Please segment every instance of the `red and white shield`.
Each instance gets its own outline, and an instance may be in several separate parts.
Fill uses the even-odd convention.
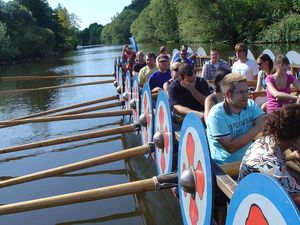
[[[131,92],[131,79],[129,71],[126,72],[125,86],[125,90],[127,97],[127,99],[125,103],[125,109],[130,109]]]
[[[140,113],[140,108],[139,91],[139,87],[138,76],[134,76],[134,78],[132,90],[132,96],[133,94],[132,98],[134,99],[135,103],[135,108],[133,114],[133,121],[134,123],[138,123],[138,121]]]
[[[162,149],[156,146],[155,151],[156,166],[159,175],[163,174],[170,173],[172,172],[173,152],[173,145],[172,130],[171,115],[169,107],[168,97],[167,96],[164,92],[160,92],[158,97],[157,100],[156,106],[155,125],[155,133],[160,131],[163,135],[163,141],[164,145]]]
[[[183,216],[184,224],[194,225],[205,224],[210,225],[211,221],[212,205],[212,177],[209,151],[204,128],[200,118],[194,112],[186,116],[183,123],[180,135],[179,151],[178,158],[178,167],[179,177],[182,172],[188,169],[193,171],[195,182],[195,193],[188,193],[184,191],[179,182],[179,192],[181,209]]]
[[[151,93],[150,88],[148,84],[145,84],[143,88],[142,98],[141,113],[143,113],[146,117],[147,124],[146,127],[142,126],[141,131],[142,138],[142,142],[143,144],[147,144],[152,141],[153,133],[153,111],[152,104]],[[150,155],[148,154],[144,155],[147,157]]]

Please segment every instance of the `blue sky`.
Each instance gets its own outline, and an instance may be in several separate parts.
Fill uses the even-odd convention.
[[[78,24],[81,26],[81,29],[87,28],[90,24],[96,22],[99,24],[105,25],[111,22],[111,18],[117,13],[122,12],[123,8],[129,5],[133,0],[48,0],[49,4],[54,9],[59,3],[65,7],[66,7],[69,13],[74,13],[82,21]],[[5,3],[9,0],[4,0]]]
[[[133,0],[48,0],[49,4],[54,9],[59,3],[65,7],[66,7],[69,13],[74,13],[81,21],[80,25],[82,29],[86,28],[92,23],[96,22],[100,24],[104,25],[110,22],[112,17],[118,12],[119,14],[123,9],[124,7],[129,5]]]

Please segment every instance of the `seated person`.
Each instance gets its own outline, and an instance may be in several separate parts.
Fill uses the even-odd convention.
[[[158,69],[155,62],[156,61],[156,57],[154,53],[150,52],[146,54],[146,66],[142,68],[139,72],[138,79],[139,79],[139,83],[140,87],[143,87],[145,82],[149,79],[150,75],[154,73],[154,72],[158,70]]]
[[[248,86],[246,78],[240,74],[234,73],[230,73],[225,76],[221,82],[221,87],[224,97],[224,101],[219,103],[212,107],[208,115],[207,124],[207,131],[208,141],[210,146],[211,156],[214,161],[219,164],[235,162],[241,160],[245,152],[252,142],[254,137],[262,130],[263,111],[254,101],[249,99]]]
[[[138,51],[136,55],[136,59],[133,67],[133,72],[138,73],[139,73],[140,70],[145,66],[146,66],[146,62],[144,58],[144,53],[140,51]]]
[[[181,63],[179,66],[179,71],[180,78],[172,82],[169,87],[168,91],[170,103],[173,107],[175,111],[180,114],[185,115],[190,112],[197,112],[203,120],[204,115],[203,110],[204,112],[204,105],[205,99],[210,93],[209,87],[206,81],[202,78],[196,76],[192,65],[185,63]]]
[[[212,93],[205,99],[205,103],[204,118],[206,122],[207,120],[208,114],[211,108],[218,103],[223,101],[224,100],[222,91],[221,90],[221,82],[225,76],[231,72],[229,69],[222,68],[217,71],[215,76],[214,79],[214,88],[213,93]]]
[[[171,79],[171,72],[169,68],[170,65],[169,58],[167,55],[161,55],[159,56],[158,57],[158,70],[152,74],[149,78],[149,85],[152,92],[158,92],[163,89],[163,87],[164,83]]]
[[[180,51],[180,57],[175,60],[175,62],[182,62],[187,63],[193,65],[193,61],[191,59],[187,58],[187,54],[188,46],[186,45],[182,45]]]
[[[289,61],[287,57],[283,55],[278,55],[275,60],[275,68],[276,72],[274,74],[267,76],[266,80],[267,88],[266,92],[267,96],[267,113],[275,111],[279,109],[284,105],[294,102],[299,102],[300,98],[297,96],[291,94],[291,83],[300,91],[300,82],[292,75],[287,73],[289,65]]]
[[[217,49],[214,48],[210,50],[210,60],[204,64],[202,72],[202,77],[207,80],[214,80],[216,73],[219,69],[225,69],[230,70],[229,64],[225,61],[221,59],[219,53]]]
[[[178,72],[180,63],[179,62],[175,62],[174,64],[173,62],[170,68],[171,70],[171,74],[172,78],[166,82],[164,83],[163,88],[166,93],[168,93],[168,89],[171,82],[179,78],[180,78],[180,76]]]
[[[295,179],[287,170],[286,165],[286,161],[293,158],[299,160],[300,158],[300,105],[295,104],[291,104],[277,111],[267,115],[266,120],[264,125],[263,136],[256,140],[247,150],[240,166],[239,180],[251,173],[257,172],[264,173],[272,177],[279,182],[292,197],[295,201],[296,205],[300,208],[300,188]],[[295,151],[289,156],[285,157],[284,151],[289,148]]]
[[[238,73],[246,77],[247,80],[253,80],[257,79],[258,71],[258,66],[255,60],[248,59],[247,56],[248,48],[246,44],[244,43],[238,43],[235,47],[236,56],[238,59],[238,61],[234,62],[232,68],[232,72],[234,73]]]
[[[271,58],[268,54],[262,54],[258,57],[257,61],[259,72],[257,78],[257,82],[255,92],[265,91],[266,89],[266,79],[273,69],[273,61]],[[266,110],[266,105],[267,97],[265,96],[259,96],[261,97],[257,97],[255,100],[261,107],[265,112]]]

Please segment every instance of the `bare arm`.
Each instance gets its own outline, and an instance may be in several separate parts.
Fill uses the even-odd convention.
[[[270,93],[278,100],[290,100],[297,101],[297,99],[298,97],[287,93],[278,91],[274,86],[272,82],[268,82],[267,84],[267,88]]]
[[[209,95],[205,100],[205,105],[204,110],[205,108],[204,113],[204,118],[205,122],[207,122],[208,114],[210,110],[215,104],[213,100],[211,95]]]
[[[189,113],[190,112],[196,112],[201,118],[202,120],[204,117],[204,113],[202,112],[193,110],[187,107],[185,107],[181,105],[174,105],[175,112],[179,114],[185,115]]]
[[[181,85],[185,88],[190,91],[190,92],[197,101],[203,106],[205,102],[206,96],[205,96],[198,91],[195,87],[195,83],[193,83],[183,80],[182,82],[181,80]]]
[[[255,92],[261,91],[262,89],[262,82],[261,73],[259,73],[257,77],[257,83],[256,87]]]
[[[246,133],[236,137],[228,136],[217,139],[220,144],[222,145],[225,150],[232,154],[233,153],[241,148],[251,141],[258,133],[262,131],[264,116],[259,116],[255,121],[255,125]]]

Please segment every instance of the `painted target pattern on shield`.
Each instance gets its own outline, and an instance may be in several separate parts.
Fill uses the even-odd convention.
[[[192,169],[195,180],[195,193],[188,193],[183,190],[179,181],[179,192],[181,212],[183,219],[185,225],[210,225],[212,216],[212,195],[213,191],[212,178],[210,153],[205,130],[200,117],[195,113],[190,113],[185,116],[180,133],[180,137],[178,159],[178,167],[179,179],[182,172],[188,169]]]
[[[299,212],[293,201],[278,182],[269,176],[259,173],[254,173],[247,176],[241,180],[236,189],[230,202],[226,220],[226,225],[283,225],[300,224]]]
[[[147,122],[146,127],[142,126],[141,130],[142,130],[141,134],[142,138],[142,142],[143,144],[147,144],[150,142],[152,142],[153,132],[153,126],[154,128],[153,119],[153,108],[152,104],[151,91],[149,85],[146,83],[143,88],[142,95],[141,110],[141,114],[143,113],[146,117]],[[145,154],[146,157],[149,157],[150,154]]]
[[[156,164],[158,175],[164,174],[173,172],[172,171],[173,155],[173,133],[172,128],[171,113],[170,111],[168,98],[165,92],[161,91],[158,96],[156,104],[155,125],[155,132],[161,132],[163,135],[163,139],[164,145],[163,149],[161,149],[156,146],[155,147],[155,156]]]
[[[127,69],[125,81],[125,91],[127,98],[126,102],[125,103],[125,109],[130,109],[131,92],[131,78],[130,73]]]
[[[123,77],[122,72],[122,68],[120,68],[118,74],[118,85],[121,89],[121,92],[119,94],[119,99],[122,100],[123,100],[123,79],[122,75]]]
[[[135,75],[134,77],[132,91],[132,97],[134,100],[135,104],[135,108],[133,114],[133,121],[134,123],[138,123],[138,121],[140,114],[140,101],[139,90],[139,86],[138,75]]]

